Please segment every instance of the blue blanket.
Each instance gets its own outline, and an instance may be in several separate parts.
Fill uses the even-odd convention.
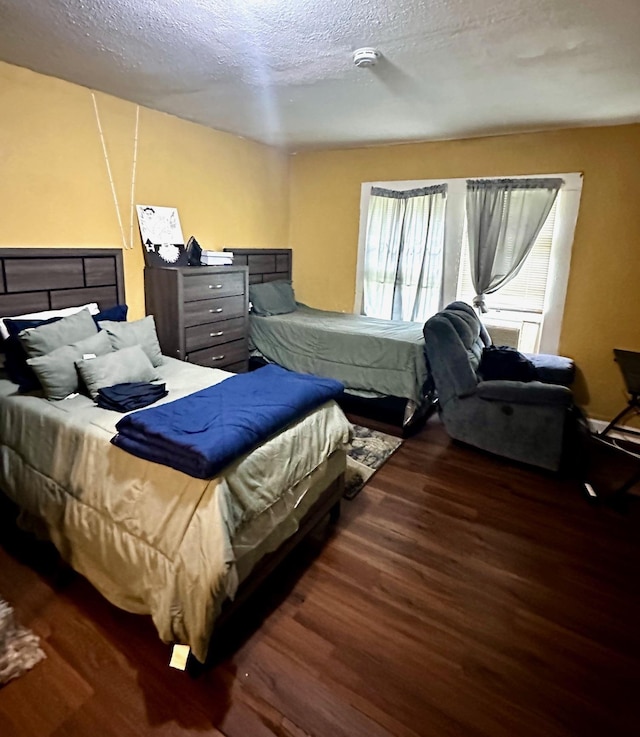
[[[234,460],[308,412],[342,393],[344,387],[339,381],[291,372],[274,365],[268,365],[253,372],[235,375],[215,385],[170,403],[129,414],[115,425],[118,432],[110,442],[139,457],[169,466],[198,478],[210,478]]]

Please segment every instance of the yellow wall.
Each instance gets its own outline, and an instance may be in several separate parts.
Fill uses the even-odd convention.
[[[560,349],[579,364],[578,398],[594,417],[610,418],[624,402],[623,386],[610,352],[614,346],[640,350],[640,215],[640,125],[581,129],[479,139],[303,153],[289,157],[273,149],[141,107],[135,202],[178,207],[185,236],[194,234],[205,247],[281,247],[288,242],[294,249],[294,280],[299,298],[316,306],[347,311],[353,308],[359,220],[360,183],[374,180],[421,179],[580,171],[585,174]],[[87,89],[0,62],[0,247],[35,246],[121,247],[122,241],[110,188],[90,94]],[[106,95],[96,94],[127,239],[130,231],[130,190],[136,105]],[[134,218],[134,249],[124,251],[127,298],[134,318],[144,314],[141,246]]]
[[[0,62],[0,247],[122,247],[122,240],[105,165],[91,95],[88,89]],[[141,107],[135,195],[136,203],[178,207],[184,238],[193,234],[205,248],[218,249],[224,247],[282,247],[287,238],[288,212],[288,158],[274,149]],[[127,241],[130,233],[130,197],[136,105],[97,92],[97,100]],[[144,315],[143,256],[134,212],[134,249],[124,251],[127,300],[134,318]]]
[[[576,388],[578,400],[595,418],[610,419],[625,403],[622,380],[612,358],[612,347],[640,349],[640,125],[578,129],[477,139],[301,153],[292,157],[290,179],[290,243],[294,250],[294,284],[301,300],[318,307],[349,311],[353,309],[359,222],[360,184],[367,181],[473,177],[579,171],[584,173],[582,199],[573,250],[568,292],[559,351],[576,359],[580,372]]]

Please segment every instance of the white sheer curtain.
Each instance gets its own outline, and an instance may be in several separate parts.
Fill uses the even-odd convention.
[[[444,247],[444,221],[446,194],[446,184],[403,191],[373,187],[370,195],[365,247],[363,294],[363,314],[379,318],[408,321],[423,321],[439,310],[442,288]]]
[[[501,179],[467,180],[466,208],[471,277],[475,291],[474,306],[486,313],[485,295],[495,292],[505,285],[518,274],[551,210],[563,181],[558,178],[533,178],[529,179]]]

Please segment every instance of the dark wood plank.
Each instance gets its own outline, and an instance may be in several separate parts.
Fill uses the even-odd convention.
[[[257,254],[249,255],[248,260],[249,272],[252,273],[252,272],[256,273],[260,272],[264,273],[276,271],[276,258],[275,254],[265,253],[263,254]]]
[[[8,294],[0,295],[0,316],[9,316],[41,311],[50,309],[49,295],[48,292],[31,292],[23,294]]]
[[[276,271],[281,273],[284,272],[289,275],[291,271],[291,253],[287,254],[276,254]]]
[[[277,281],[285,279],[285,274],[281,273],[262,273],[262,282]]]
[[[5,259],[5,276],[8,293],[84,287],[84,277],[82,260],[77,258],[44,258],[39,260],[38,268],[34,270],[34,263],[32,259]]]
[[[85,286],[96,286],[113,285],[117,284],[117,277],[116,262],[114,257],[92,257],[84,259],[85,282]]]
[[[116,286],[108,286],[106,287],[88,287],[79,289],[75,289],[56,291],[51,291],[51,304],[53,309],[58,309],[80,305],[92,302],[97,302],[101,310],[117,305],[119,301],[118,294]]]
[[[0,591],[15,604],[19,618],[41,636],[50,659],[0,691],[0,733],[5,737],[31,735],[73,737],[99,732],[105,735],[210,735],[270,737],[336,736],[453,737],[636,737],[639,723],[636,702],[640,668],[639,499],[631,498],[627,511],[587,503],[576,482],[529,469],[450,442],[436,417],[394,454],[353,502],[344,502],[341,522],[302,543],[283,569],[218,634],[219,655],[197,678],[167,668],[168,648],[159,642],[149,620],[114,609],[78,575],[60,581],[21,562],[15,553],[0,549]]]

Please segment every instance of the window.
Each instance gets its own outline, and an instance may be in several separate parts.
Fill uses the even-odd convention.
[[[486,306],[490,311],[499,310],[515,310],[523,312],[543,313],[556,212],[558,200],[556,200],[540,232],[532,249],[519,273],[507,284],[496,292],[486,295]],[[471,303],[475,295],[471,279],[466,217],[465,216],[457,294],[459,299]]]
[[[410,190],[399,190],[372,188],[369,199],[364,253],[362,314],[385,319],[424,322],[427,317],[438,310],[441,289],[443,262],[445,200],[446,187],[437,186]]]
[[[512,344],[523,351],[557,353],[567,284],[572,244],[582,185],[582,175],[577,173],[545,175],[559,177],[565,182],[531,252],[516,277],[497,292],[486,296],[487,313],[482,317],[497,344]],[[455,299],[461,299],[469,303],[473,302],[474,292],[471,284],[465,208],[466,192],[466,179],[435,181],[370,182],[362,185],[360,232],[355,310],[362,313],[362,306],[367,219],[372,185],[397,190],[408,190],[422,187],[447,186],[446,208],[442,213],[444,229],[444,253],[440,260],[441,268],[434,285],[431,279],[431,297],[429,310],[431,314]],[[427,319],[430,314],[426,314],[413,319]]]
[[[556,215],[559,199],[557,198],[526,260],[517,275],[505,286],[493,293],[487,294],[485,299],[488,312],[483,315],[483,320],[495,343],[510,345],[525,352],[536,352],[538,348],[546,295]],[[471,279],[466,217],[465,216],[461,250],[460,265],[456,298],[472,304],[475,294]]]

